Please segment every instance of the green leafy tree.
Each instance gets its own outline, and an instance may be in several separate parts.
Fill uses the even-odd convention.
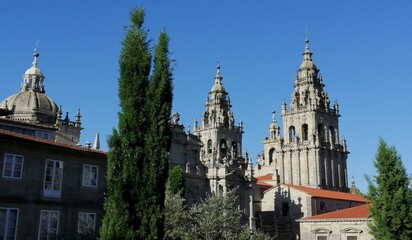
[[[105,214],[100,232],[102,239],[158,239],[163,237],[164,205],[164,193],[167,170],[167,154],[170,144],[170,131],[168,124],[172,99],[171,86],[172,75],[168,58],[168,36],[164,33],[160,34],[158,46],[156,46],[154,72],[149,82],[152,57],[147,36],[147,30],[143,28],[145,14],[143,9],[134,9],[130,16],[131,25],[127,28],[125,38],[122,43],[122,48],[119,60],[120,71],[119,88],[120,108],[118,130],[114,129],[108,141],[109,145],[107,179],[107,197],[105,203]]]
[[[379,240],[390,240],[397,239],[408,240],[412,239],[412,192],[410,188],[410,179],[407,175],[400,157],[394,147],[389,147],[384,140],[381,139],[379,144],[374,163],[377,170],[377,175],[372,179],[367,177],[369,184],[368,195],[371,205],[370,211],[371,213],[370,217],[372,221],[369,227],[372,235]]]
[[[181,233],[185,231],[187,220],[187,212],[184,205],[184,198],[183,200],[184,192],[184,179],[183,172],[181,166],[175,166],[169,170],[169,172],[166,187],[165,210],[165,235],[164,239],[179,239]]]
[[[177,239],[191,239],[186,237],[185,238],[187,229],[190,225],[188,215],[188,211],[184,203],[184,198],[178,193],[173,193],[167,189],[166,193],[165,204],[165,232],[164,239],[168,239],[172,240]]]
[[[186,209],[184,205],[184,199],[178,194],[167,195],[166,202],[166,234],[165,239],[177,239],[194,240],[200,239],[204,240],[213,239],[231,239],[250,240],[252,235],[254,240],[262,240],[271,239],[269,236],[258,231],[250,231],[247,224],[241,224],[241,219],[242,213],[237,207],[237,197],[234,191],[229,191],[226,195],[220,196],[213,194],[200,203]]]
[[[169,170],[169,173],[166,186],[166,193],[175,194],[179,194],[180,196],[184,196],[184,180],[183,171],[181,167],[180,166],[176,166]]]
[[[198,236],[198,239],[236,239],[241,229],[241,213],[237,208],[235,191],[229,191],[224,197],[214,194],[211,195],[204,201],[190,209],[190,215],[193,219],[192,234]]]

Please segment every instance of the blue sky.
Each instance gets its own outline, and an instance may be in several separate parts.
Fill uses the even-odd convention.
[[[410,175],[412,168],[411,136],[412,90],[411,66],[412,42],[412,1],[243,1],[210,1],[162,1],[156,0],[138,1],[64,0],[24,1],[0,1],[0,73],[1,79],[0,100],[18,91],[24,71],[31,66],[33,50],[39,40],[39,65],[45,76],[46,93],[73,118],[77,109],[81,108],[83,127],[82,142],[93,141],[95,133],[99,132],[106,150],[105,139],[117,125],[118,99],[117,95],[118,59],[125,27],[129,22],[129,13],[132,7],[143,7],[146,11],[146,25],[154,44],[160,30],[164,29],[169,33],[171,58],[175,59],[173,111],[179,111],[183,124],[193,126],[193,120],[201,117],[208,92],[212,86],[216,63],[219,56],[223,82],[231,98],[235,117],[243,120],[245,130],[243,146],[254,160],[262,148],[261,140],[267,135],[272,111],[276,109],[278,122],[282,122],[279,115],[282,99],[289,105],[295,73],[301,62],[306,28],[308,28],[310,43],[314,61],[321,70],[331,102],[338,100],[340,107],[340,137],[346,137],[350,154],[348,160],[349,178],[353,176],[361,190],[366,191],[365,174],[374,174],[373,160],[380,136],[396,147]]]

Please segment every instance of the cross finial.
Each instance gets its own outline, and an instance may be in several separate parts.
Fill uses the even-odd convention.
[[[308,41],[308,30],[306,26],[305,29],[305,41]]]
[[[35,53],[37,53],[39,45],[39,40],[37,40],[35,45],[34,52]]]
[[[272,122],[275,123],[276,123],[276,119],[275,115],[276,111],[274,110],[273,109],[272,116]]]
[[[214,78],[218,78],[216,79],[220,78],[220,59],[218,55],[217,57],[217,62],[216,73],[216,77]],[[216,83],[218,83],[217,81]]]

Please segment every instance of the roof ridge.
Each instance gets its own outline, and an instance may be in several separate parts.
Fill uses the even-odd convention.
[[[67,144],[56,142],[46,139],[39,138],[32,136],[19,133],[2,129],[0,129],[0,135],[10,136],[13,137],[26,140],[33,141],[33,142],[46,144],[59,147],[63,147],[69,149],[86,152],[91,152],[105,155],[108,153],[106,152],[101,150],[91,149],[84,147]]]
[[[302,220],[326,219],[339,219],[343,218],[347,219],[360,218],[368,218],[369,216],[369,212],[370,204],[363,204],[365,205],[361,205],[348,208],[320,214],[306,217],[301,219]]]

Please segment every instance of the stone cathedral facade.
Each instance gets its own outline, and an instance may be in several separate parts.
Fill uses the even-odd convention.
[[[283,137],[280,133],[280,128],[273,113],[272,121],[269,127],[269,136],[263,140],[263,152],[258,158],[256,172],[258,176],[272,173],[280,183],[339,191],[348,191],[347,166],[346,162],[348,153],[345,139],[340,140],[339,131],[339,106],[336,100],[332,107],[328,95],[324,88],[323,78],[318,68],[312,60],[312,54],[308,45],[309,40],[306,40],[306,45],[303,55],[303,60],[297,72],[294,82],[294,89],[289,107],[283,101],[281,109],[281,114],[283,129]]]
[[[243,153],[242,141],[244,130],[242,121],[236,122],[228,92],[224,87],[219,65],[207,96],[200,122],[195,120],[192,131],[181,123],[179,114],[175,113],[171,118],[172,140],[169,155],[169,167],[180,166],[184,171],[186,203],[190,205],[198,203],[212,193],[222,195],[234,188],[238,197],[237,205],[242,212],[242,222],[266,231],[279,239],[297,239],[301,236],[309,236],[313,239],[322,239],[335,231],[324,222],[321,228],[315,228],[310,232],[301,232],[299,219],[306,221],[305,229],[313,228],[309,217],[366,204],[368,201],[361,196],[348,193],[347,160],[348,152],[345,139],[339,136],[339,106],[336,101],[331,105],[320,71],[314,63],[307,39],[302,62],[297,72],[289,106],[284,101],[281,105],[282,134],[274,112],[269,127],[269,136],[263,139],[263,150],[254,166],[247,153]],[[25,73],[19,92],[0,102],[0,143],[0,174],[0,212],[19,216],[6,221],[15,227],[12,237],[35,236],[41,238],[45,233],[71,237],[89,231],[97,230],[103,213],[103,195],[105,187],[106,153],[100,150],[97,137],[93,149],[88,141],[83,148],[79,143],[82,129],[80,111],[75,114],[75,121],[70,121],[68,113],[63,117],[62,108],[45,94],[44,77],[37,64],[39,54],[35,53],[32,65]],[[361,235],[363,231],[354,226],[338,234],[352,237]],[[18,192],[9,191],[11,184],[15,184]],[[23,225],[34,226],[20,233]],[[48,221],[58,222],[57,226],[49,226]],[[34,189],[32,194],[27,194],[26,189]],[[25,204],[15,204],[15,198]]]
[[[238,207],[243,211],[243,222],[249,224],[252,228],[254,225],[254,207],[253,203],[254,199],[254,189],[256,180],[253,176],[253,168],[252,161],[246,153],[243,157],[242,150],[243,123],[241,121],[236,125],[229,95],[222,83],[223,78],[220,73],[220,66],[218,66],[212,87],[206,99],[205,108],[200,124],[195,120],[192,133],[183,126],[179,121],[179,114],[175,113],[172,119],[173,129],[172,144],[169,156],[170,167],[180,165],[185,172],[186,199],[187,203],[192,204],[199,202],[210,194],[213,193],[220,195],[225,194],[228,190],[235,189],[238,199]]]

